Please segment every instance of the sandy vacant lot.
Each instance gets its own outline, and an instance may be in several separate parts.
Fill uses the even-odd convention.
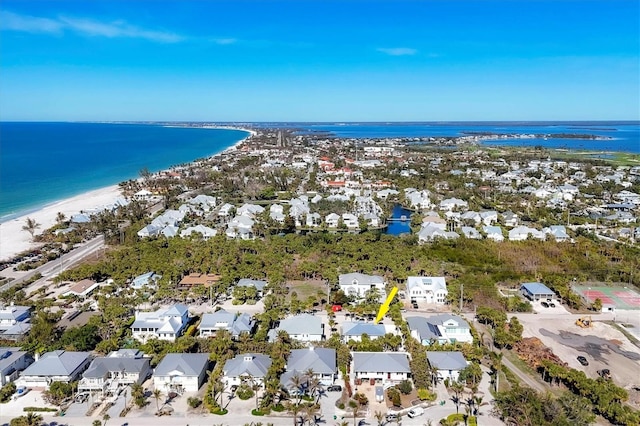
[[[583,329],[575,325],[576,316],[546,318],[540,315],[517,315],[524,326],[523,337],[537,337],[559,357],[571,367],[583,371],[590,377],[597,378],[597,371],[604,368],[610,369],[614,382],[620,386],[627,388],[631,385],[640,385],[640,349],[634,345],[618,330],[607,324],[595,321],[592,328]],[[576,360],[579,355],[583,356],[589,361],[589,366],[583,366]]]

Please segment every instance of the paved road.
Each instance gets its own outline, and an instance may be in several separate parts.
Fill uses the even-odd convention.
[[[43,277],[39,280],[43,282],[52,278],[67,269],[77,264],[82,260],[101,250],[104,246],[104,237],[100,235],[65,254],[59,258],[49,262],[4,285],[0,287],[0,291],[4,291],[31,278],[39,272]]]

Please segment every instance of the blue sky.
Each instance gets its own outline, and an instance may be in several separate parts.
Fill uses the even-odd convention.
[[[467,1],[449,0],[427,1],[323,0],[137,1],[24,1],[2,0],[0,7],[0,120],[89,120],[312,121],[569,120],[640,119],[640,8],[638,0]]]

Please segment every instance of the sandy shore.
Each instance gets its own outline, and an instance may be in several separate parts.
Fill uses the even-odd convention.
[[[83,211],[90,211],[112,204],[117,198],[122,196],[118,185],[114,185],[84,193],[74,197],[62,200],[46,206],[39,210],[29,213],[6,222],[0,223],[0,261],[8,260],[14,256],[26,250],[38,247],[38,243],[32,242],[30,233],[22,229],[28,217],[34,220],[40,225],[36,230],[35,235],[39,234],[55,225],[58,212],[63,213],[68,218]],[[257,135],[256,131],[244,128],[232,127],[203,126],[202,128],[213,129],[232,129],[245,131],[250,134],[221,152],[232,151],[251,137]],[[211,156],[212,158],[221,153]]]
[[[33,219],[40,225],[35,234],[39,234],[55,225],[58,212],[63,213],[67,218],[82,211],[88,211],[112,204],[117,198],[122,196],[118,185],[111,186],[87,192],[74,197],[62,200],[46,206],[36,211],[0,224],[0,260],[7,260],[23,251],[39,246],[32,242],[30,233],[22,229],[26,222],[27,218]]]

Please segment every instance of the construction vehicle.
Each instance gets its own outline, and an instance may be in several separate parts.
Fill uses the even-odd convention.
[[[583,328],[591,328],[593,325],[592,321],[591,316],[585,316],[578,318],[575,323],[580,327]]]
[[[610,370],[608,369],[597,370],[598,375],[607,380],[610,380],[611,378]]]

